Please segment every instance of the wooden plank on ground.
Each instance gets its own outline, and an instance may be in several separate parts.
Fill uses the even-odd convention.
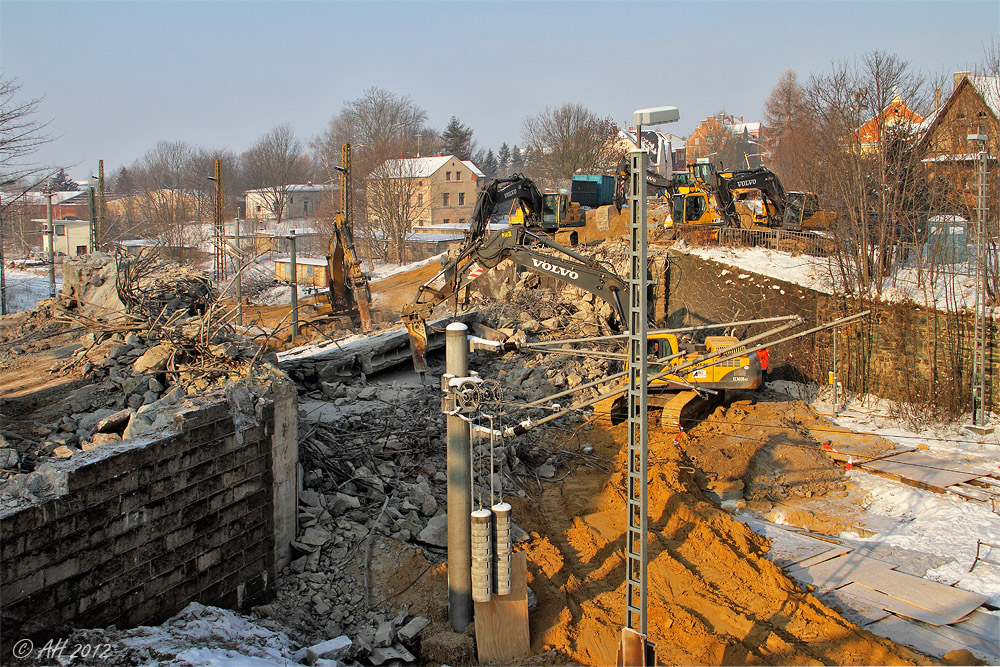
[[[941,625],[953,622],[951,618],[908,603],[892,596],[864,586],[858,583],[851,583],[837,589],[847,594],[867,602],[877,607],[908,618],[919,620],[932,625]]]
[[[802,567],[800,563],[786,571],[787,575],[800,582],[812,585],[821,590],[827,590],[842,587],[855,581],[866,572],[876,577],[896,566],[856,553],[847,553],[808,567]]]
[[[872,590],[880,592],[948,619],[947,624],[958,621],[989,600],[989,597],[922,578],[895,571],[873,572],[865,571],[856,576],[854,581]]]
[[[530,643],[527,592],[527,562],[526,555],[522,550],[512,554],[512,593],[505,596],[494,596],[490,602],[474,602],[477,649],[480,662],[507,663],[529,656],[530,650]]]
[[[990,475],[992,468],[987,465],[974,466],[928,455],[918,451],[909,451],[888,456],[880,460],[911,465],[945,470],[955,472],[973,474],[980,476]]]
[[[941,658],[948,652],[955,649],[967,649],[977,658],[988,664],[1000,664],[1000,654],[995,643],[961,631],[952,626],[933,627],[926,624],[894,616],[890,616],[864,627],[875,634],[912,647],[934,657]]]
[[[847,592],[845,588],[841,588],[829,591],[823,595],[836,599],[845,610],[843,614],[847,620],[856,621],[849,616],[851,611],[861,619],[858,625],[864,625],[877,621],[890,615],[890,613],[871,601],[854,596]]]
[[[969,481],[982,475],[978,473],[958,472],[894,462],[891,458],[866,462],[860,466],[864,469],[887,473],[918,482],[925,485],[943,489],[951,485]]]
[[[796,568],[807,568],[848,553],[852,551],[852,547],[843,546],[839,546],[831,549],[828,548],[820,553],[795,561]],[[828,545],[823,545],[824,549]],[[819,544],[823,544],[821,541]]]

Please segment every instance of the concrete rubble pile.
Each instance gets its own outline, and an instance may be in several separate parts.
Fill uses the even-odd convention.
[[[161,262],[146,265],[142,282],[158,284],[150,303],[162,303],[156,316],[128,313],[115,287],[116,263],[111,257],[96,254],[66,263],[63,296],[43,302],[32,312],[21,315],[27,324],[34,320],[55,321],[59,326],[36,327],[42,337],[49,338],[60,331],[62,340],[55,360],[36,370],[54,378],[73,377],[67,393],[59,397],[61,411],[34,411],[52,420],[31,422],[9,418],[32,407],[20,407],[18,399],[2,399],[0,410],[6,417],[0,433],[0,466],[8,475],[29,472],[48,457],[71,457],[75,453],[155,433],[172,424],[173,414],[196,398],[203,398],[213,392],[231,392],[235,382],[267,384],[280,372],[267,362],[274,358],[261,356],[258,346],[238,335],[221,317],[195,314],[202,309],[205,293],[199,286],[204,282],[197,271]],[[25,342],[26,352],[48,349],[49,342]],[[171,280],[177,280],[177,292],[170,293]]]

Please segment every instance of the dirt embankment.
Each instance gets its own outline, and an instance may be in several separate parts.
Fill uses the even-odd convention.
[[[779,568],[764,558],[768,542],[707,501],[698,489],[692,463],[674,442],[674,434],[650,429],[649,507],[650,513],[648,616],[649,633],[662,664],[929,664],[922,656],[857,628],[789,581]],[[595,425],[588,436],[596,452],[614,461],[613,474],[580,468],[560,484],[548,485],[539,496],[515,502],[514,518],[533,535],[527,546],[530,584],[540,600],[532,619],[533,650],[555,649],[573,662],[584,664],[613,664],[625,607],[623,446],[627,436],[626,426]]]

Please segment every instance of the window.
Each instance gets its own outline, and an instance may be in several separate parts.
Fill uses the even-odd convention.
[[[422,206],[424,202],[423,201],[423,195],[424,194],[420,193],[417,196],[417,204],[418,206]]]
[[[462,175],[460,171],[456,171],[455,174],[455,180],[457,181],[461,181],[462,179],[461,177]]]
[[[257,213],[260,213],[262,209],[261,205],[256,205],[255,209]]]
[[[442,196],[442,205],[446,207],[451,205],[450,204],[450,194],[448,193],[443,193]]]
[[[63,225],[54,225],[54,234],[58,236],[61,236],[65,234],[65,226]]]
[[[310,265],[311,266],[307,266],[306,272],[307,276],[312,277],[314,272],[314,267]]]
[[[465,218],[460,218],[459,220],[459,224],[464,224],[466,220]]]
[[[309,214],[309,204],[308,200],[304,200],[306,201],[303,201],[303,215],[308,216]]]
[[[448,224],[450,223],[450,219],[445,218],[444,220],[443,218],[443,222],[444,224]]]
[[[461,206],[465,205],[465,193],[463,192],[458,194],[458,205]]]
[[[452,180],[451,177],[452,172],[448,171],[446,173],[446,181],[450,181]]]
[[[87,253],[87,247],[86,245],[76,246],[76,254],[79,256],[88,254]]]

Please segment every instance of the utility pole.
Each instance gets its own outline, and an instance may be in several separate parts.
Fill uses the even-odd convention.
[[[631,210],[629,226],[630,250],[628,357],[628,401],[627,405],[628,441],[626,472],[626,621],[620,649],[625,664],[655,664],[655,650],[647,640],[648,516],[648,493],[647,474],[648,452],[648,316],[647,299],[648,277],[647,179],[648,153],[641,148],[641,126],[679,121],[679,112],[674,106],[635,110],[633,118],[636,127],[637,148],[629,153],[631,186],[629,198]]]
[[[97,245],[97,225],[98,213],[96,208],[95,191],[91,180],[88,186],[88,197],[90,249],[92,253],[96,251]]]
[[[51,183],[46,186],[47,204],[47,221],[49,245],[48,260],[49,258],[49,296],[53,298],[56,294],[56,288],[54,262],[54,231],[52,213],[52,192]]]
[[[2,193],[0,193],[0,315],[7,315],[7,309],[6,286],[5,273],[4,258],[3,220]]]
[[[988,325],[991,318],[987,318],[987,237],[988,191],[988,140],[984,126],[980,126],[978,134],[969,134],[967,138],[970,143],[978,143],[981,147],[977,162],[977,243],[975,320],[973,372],[973,387],[972,426],[979,430],[985,430],[989,411],[986,401],[986,342]]]
[[[453,413],[448,413],[446,430],[447,520],[448,596],[448,612],[453,631],[463,633],[472,617],[471,544],[472,470],[470,442],[471,434],[470,424],[459,415],[455,406],[451,406]],[[453,322],[446,327],[446,373],[442,379],[443,389],[451,378],[464,378],[469,376],[469,346],[467,325],[460,322]]]
[[[297,270],[296,243],[295,229],[291,229],[289,237],[290,249],[291,292],[292,324],[292,336],[293,340],[298,337],[299,333],[298,320]]]
[[[104,161],[99,159],[98,184],[98,193],[97,228],[96,237],[94,240],[94,246],[92,251],[96,251],[98,245],[104,241],[106,217],[106,205],[105,182]]]

